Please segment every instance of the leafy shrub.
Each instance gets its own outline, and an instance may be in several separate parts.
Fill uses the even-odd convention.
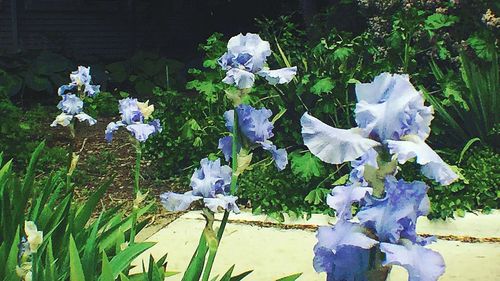
[[[238,196],[241,198],[239,202],[245,202],[247,199],[248,205],[252,207],[253,213],[257,214],[264,213],[279,221],[285,220],[283,214],[286,213],[291,216],[300,217],[305,213],[309,214],[328,211],[328,207],[324,201],[312,204],[304,200],[310,191],[309,182],[290,173],[276,173],[276,168],[272,165],[261,164],[255,166],[253,169],[248,171],[239,178],[239,183]]]

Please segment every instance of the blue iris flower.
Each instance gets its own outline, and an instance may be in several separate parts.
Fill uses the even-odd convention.
[[[271,85],[280,84],[284,84],[290,82],[296,74],[298,68],[294,67],[284,68],[276,70],[271,70],[265,66],[267,58],[271,53],[269,42],[262,40],[258,34],[247,33],[246,35],[240,34],[231,38],[228,42],[227,47],[227,52],[220,57],[218,61],[220,65],[226,71],[226,76],[222,81],[228,84],[234,85],[241,89],[250,88],[253,86],[255,79],[255,74],[264,77]]]
[[[158,119],[155,119],[145,123],[151,116],[154,109],[153,105],[148,105],[148,102],[142,103],[133,98],[126,98],[119,101],[119,111],[121,115],[121,120],[117,122],[109,122],[105,131],[105,138],[108,142],[112,142],[113,135],[120,127],[124,127],[131,133],[134,138],[140,142],[144,142],[151,136],[162,131],[162,128]]]
[[[415,90],[407,75],[403,75],[383,73],[375,78],[372,83],[361,83],[356,86],[356,94],[358,101],[355,112],[358,127],[346,130],[330,127],[307,113],[301,118],[302,132],[304,143],[312,153],[325,162],[335,164],[340,164],[346,161],[353,161],[362,157],[375,147],[384,146],[403,163],[412,158],[417,157],[417,163],[423,165],[423,174],[428,177],[446,186],[454,181],[459,177],[451,169],[425,142],[430,132],[430,123],[433,111],[431,106],[425,106],[422,93]],[[358,169],[357,174],[352,175],[360,180],[362,176],[362,169]],[[373,154],[364,157],[373,157]]]
[[[332,280],[368,280],[365,275],[368,270],[369,266],[370,249],[379,242],[368,237],[363,233],[363,229],[359,224],[345,221],[337,223],[334,227],[325,226],[318,229],[317,236],[318,242],[314,248],[315,256],[313,262],[314,267],[317,272],[327,272],[327,281]]]
[[[238,119],[238,127],[246,141],[253,145],[261,146],[263,149],[270,152],[276,166],[279,170],[283,170],[288,163],[287,153],[285,149],[278,149],[269,139],[273,137],[274,135],[272,131],[274,127],[273,123],[268,120],[272,115],[272,111],[265,108],[257,109],[249,105],[241,104],[236,108]],[[228,136],[219,139],[219,147],[228,161],[231,158],[232,146],[232,137]],[[234,123],[234,110],[229,110],[224,113],[224,117],[226,121],[225,125],[228,130],[232,131]],[[238,147],[239,152],[240,147]]]
[[[67,94],[62,96],[62,100],[58,103],[57,107],[62,111],[51,124],[50,126],[55,127],[58,125],[64,126],[68,126],[74,118],[75,118],[81,122],[87,121],[89,125],[94,125],[97,121],[93,118],[87,114],[83,112],[83,108],[84,104],[80,98],[73,94]]]
[[[400,265],[409,271],[409,281],[435,281],[444,273],[444,260],[438,253],[424,247],[436,239],[432,238],[423,238],[416,234],[417,217],[429,214],[430,204],[427,194],[428,187],[424,182],[397,180],[388,170],[383,185],[384,193],[375,198],[370,182],[365,177],[366,168],[379,169],[379,154],[385,151],[392,155],[393,160],[403,164],[414,157],[421,166],[423,175],[444,185],[448,185],[458,177],[452,170],[425,141],[429,135],[433,111],[431,106],[425,106],[423,96],[411,84],[408,76],[383,73],[375,78],[373,82],[356,85],[357,102],[355,112],[356,128],[346,129],[333,128],[305,112],[301,120],[304,143],[312,153],[325,162],[335,164],[350,161],[352,169],[349,178],[349,182],[344,186],[336,186],[327,198],[327,204],[336,211],[339,220],[334,227],[319,228],[317,237],[319,242],[315,247],[314,267],[318,272],[327,272],[327,280],[368,280],[366,275],[370,253],[369,248],[374,245],[367,239],[377,238],[381,252],[385,253],[385,259],[381,265]],[[359,222],[352,223],[352,205],[355,201],[360,208],[356,216]],[[359,236],[369,232],[371,238]]]
[[[91,85],[91,81],[92,79],[90,73],[90,67],[79,66],[78,69],[70,74],[70,78],[71,82],[69,84],[60,86],[57,93],[62,96],[68,92],[72,92],[76,90],[83,92],[86,96],[92,97],[100,92],[100,85]]]
[[[201,168],[195,170],[191,178],[190,186],[192,190],[182,194],[170,192],[165,193],[160,196],[161,201],[164,207],[170,211],[182,211],[188,209],[192,202],[203,199],[205,206],[215,213],[221,210],[228,210],[236,213],[240,212],[236,203],[237,197],[230,195],[230,187],[232,172],[231,168],[226,165],[221,166],[220,159],[213,161],[205,158],[200,161]]]

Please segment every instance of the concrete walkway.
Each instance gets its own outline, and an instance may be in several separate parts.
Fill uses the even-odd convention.
[[[272,280],[295,273],[302,272],[303,274],[299,280],[310,281],[325,281],[325,275],[316,273],[312,267],[313,247],[316,242],[314,228],[319,225],[326,225],[335,221],[331,217],[315,215],[308,221],[287,219],[284,226],[292,229],[284,229],[275,225],[273,221],[263,216],[255,216],[244,212],[238,215],[231,214],[212,272],[216,274],[223,274],[231,265],[236,264],[234,272],[239,273],[253,269],[253,273],[243,280],[249,281]],[[418,224],[418,233],[437,235],[449,240],[441,239],[429,247],[443,254],[447,267],[446,272],[440,280],[466,281],[471,280],[500,280],[500,210],[487,215],[468,214],[463,218],[446,221],[429,221],[423,217]],[[147,241],[158,242],[155,246],[136,260],[134,264],[138,265],[151,254],[156,258],[168,253],[168,271],[184,271],[197,245],[198,240],[204,225],[204,221],[199,212],[189,212],[179,218],[148,238]],[[407,280],[406,270],[395,266],[390,277],[391,281]],[[181,280],[182,273],[166,280]],[[485,242],[494,237],[494,242]],[[476,243],[463,242],[465,241],[475,241]]]

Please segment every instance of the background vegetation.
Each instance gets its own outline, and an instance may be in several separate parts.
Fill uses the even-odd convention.
[[[441,155],[461,173],[462,180],[448,187],[439,187],[431,182],[432,218],[445,218],[475,210],[487,211],[500,207],[499,169],[499,111],[497,98],[499,90],[498,45],[500,5],[495,1],[385,1],[367,0],[345,1],[321,1],[313,8],[304,8],[302,15],[295,13],[270,19],[264,18],[257,19],[253,28],[277,50],[270,61],[272,67],[298,65],[299,73],[293,82],[279,89],[268,85],[258,85],[247,99],[255,106],[265,106],[281,116],[275,131],[275,141],[279,147],[286,147],[290,157],[289,167],[283,173],[275,174],[264,154],[255,156],[261,160],[241,179],[240,198],[256,212],[263,212],[282,220],[284,212],[294,215],[316,212],[329,212],[324,199],[333,183],[343,183],[349,170],[348,166],[326,165],[307,152],[301,142],[299,118],[306,111],[336,127],[347,128],[353,125],[354,84],[360,81],[367,82],[381,72],[409,73],[413,84],[423,91],[427,100],[436,110],[430,139],[433,147],[439,147]],[[112,61],[72,58],[45,51],[0,56],[0,148],[6,160],[16,156],[14,165],[20,173],[28,161],[30,153],[43,138],[48,145],[40,159],[39,173],[47,172],[68,160],[64,146],[65,140],[60,131],[48,129],[57,101],[56,88],[67,81],[67,73],[80,64],[90,65],[94,82],[106,90],[94,100],[89,100],[92,114],[105,119],[117,115],[116,100],[129,95],[155,103],[155,113],[164,125],[164,132],[146,143],[146,177],[154,187],[158,181],[170,188],[186,188],[195,164],[206,155],[221,155],[216,149],[219,136],[223,131],[222,113],[230,107],[224,97],[227,86],[221,82],[224,75],[217,63],[217,58],[224,52],[227,39],[234,34],[215,33],[199,46],[198,62],[165,58],[159,51],[141,50],[127,58]],[[108,154],[102,151],[85,160],[89,167],[120,160],[121,153],[111,149]],[[90,177],[83,172],[78,178]]]

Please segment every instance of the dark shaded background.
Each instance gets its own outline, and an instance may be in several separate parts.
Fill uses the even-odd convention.
[[[255,18],[273,18],[283,15],[293,15],[301,19],[309,19],[320,2],[329,1],[293,0],[213,0],[209,1],[191,0],[154,0],[144,1],[124,0],[118,1],[88,0],[0,0],[0,52],[14,52],[34,50],[50,50],[71,57],[94,56],[111,59],[128,56],[138,49],[151,49],[159,52],[165,56],[180,59],[190,58],[197,50],[197,45],[205,40],[212,33],[217,31],[229,36],[242,32],[257,32],[254,27]]]

